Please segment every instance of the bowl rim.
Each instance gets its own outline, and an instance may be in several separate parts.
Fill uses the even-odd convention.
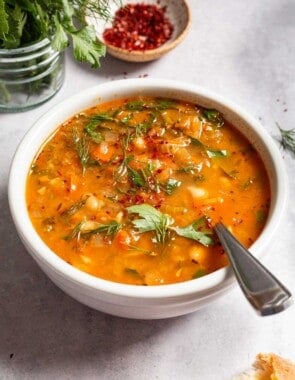
[[[217,293],[223,289],[227,288],[234,283],[234,277],[230,267],[222,268],[201,278],[173,284],[155,285],[149,287],[118,283],[99,278],[78,269],[69,264],[52,251],[42,240],[34,229],[27,212],[25,196],[25,181],[33,159],[46,140],[58,127],[64,121],[76,113],[88,108],[103,98],[103,93],[132,92],[155,90],[159,91],[180,91],[184,93],[206,98],[213,102],[226,107],[246,121],[270,154],[271,162],[276,174],[276,194],[271,217],[267,222],[262,233],[250,248],[257,256],[261,255],[269,237],[271,237],[277,228],[285,210],[287,198],[287,176],[284,164],[278,148],[270,136],[257,120],[239,106],[207,89],[187,82],[157,78],[136,78],[132,79],[124,79],[100,84],[67,98],[47,111],[33,124],[24,136],[17,148],[12,161],[10,169],[8,187],[8,198],[10,210],[17,231],[26,248],[38,264],[44,264],[58,275],[84,287],[105,293],[132,298],[152,299],[186,297],[195,297],[199,294]],[[37,136],[43,142],[38,144],[38,149],[30,152],[31,147]],[[58,117],[63,120],[53,126],[54,120]],[[23,189],[22,193],[18,189]]]
[[[98,40],[102,42],[106,47],[107,51],[111,54],[113,53],[122,56],[132,56],[139,59],[143,57],[159,55],[163,55],[168,52],[179,44],[184,40],[188,33],[190,29],[192,21],[192,18],[190,6],[187,0],[181,0],[185,7],[187,18],[186,24],[179,35],[176,36],[176,38],[167,40],[164,44],[155,49],[139,50],[141,51],[136,50],[132,50],[124,49],[110,44],[103,38],[103,34],[104,28],[101,32],[95,31]],[[95,18],[91,16],[86,16],[86,22],[90,25],[95,25],[90,21]],[[114,11],[120,8],[119,4]],[[157,1],[154,2],[157,4]]]

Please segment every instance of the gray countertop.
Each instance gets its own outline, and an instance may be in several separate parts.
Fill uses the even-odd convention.
[[[96,71],[75,62],[67,54],[65,83],[59,93],[47,103],[31,111],[15,114],[0,114],[0,235],[1,239],[0,292],[0,379],[7,379],[161,379],[174,379],[229,380],[235,374],[249,367],[258,352],[274,352],[295,361],[295,306],[275,316],[262,318],[256,315],[242,295],[237,286],[224,297],[208,307],[187,316],[164,320],[146,321],[121,319],[103,314],[80,304],[64,294],[41,271],[27,252],[17,236],[9,211],[7,199],[7,187],[10,164],[17,146],[34,121],[51,107],[70,95],[97,84],[117,79],[147,76],[182,80],[206,87],[236,102],[257,118],[274,138],[278,137],[277,122],[285,129],[295,128],[295,4],[294,0],[227,0],[191,0],[193,22],[189,35],[178,48],[159,60],[144,64],[125,63],[110,57],[103,58],[101,68]],[[295,294],[295,261],[294,246],[295,208],[293,196],[295,192],[295,156],[282,152],[289,178],[289,201],[286,213],[269,251],[262,260]]]

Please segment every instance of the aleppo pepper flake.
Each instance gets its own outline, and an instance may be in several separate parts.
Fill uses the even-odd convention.
[[[126,49],[130,51],[134,50],[141,51],[153,49],[157,48],[165,43],[171,36],[173,32],[173,26],[169,20],[165,15],[166,7],[160,7],[156,5],[150,5],[141,3],[143,4],[127,4],[126,6],[119,8],[115,14],[112,27],[105,30],[103,36],[106,43],[119,48]]]

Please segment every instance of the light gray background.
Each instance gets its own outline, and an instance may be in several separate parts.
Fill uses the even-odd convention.
[[[134,64],[121,62],[110,57],[103,59],[101,69],[95,71],[73,61],[68,53],[66,65],[66,80],[60,92],[45,105],[23,114],[0,114],[0,299],[0,379],[161,379],[176,379],[227,380],[234,374],[249,367],[258,352],[274,352],[295,360],[295,306],[273,317],[261,318],[255,314],[236,287],[226,296],[205,309],[186,316],[167,320],[150,321],[126,320],[106,315],[88,308],[71,299],[53,285],[32,260],[18,238],[9,212],[7,200],[7,186],[10,164],[17,145],[35,120],[51,107],[70,95],[97,84],[116,79],[144,76],[177,79],[204,86],[234,101],[254,115],[275,139],[278,135],[276,122],[286,129],[295,127],[294,117],[295,81],[295,0],[191,0],[193,24],[188,37],[176,50],[159,60],[148,64]],[[263,258],[264,263],[295,293],[294,208],[295,178],[295,156],[282,152],[288,173],[290,195],[288,209],[269,251]]]

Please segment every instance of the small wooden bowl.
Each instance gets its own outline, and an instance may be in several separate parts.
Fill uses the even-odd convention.
[[[112,20],[106,22],[93,16],[88,16],[86,20],[89,25],[93,25],[96,31],[97,37],[102,43],[106,45],[107,53],[115,57],[125,61],[136,62],[145,62],[154,60],[159,58],[173,49],[181,43],[188,33],[191,22],[191,15],[189,6],[186,0],[159,0],[145,0],[144,4],[156,5],[162,7],[166,7],[166,10],[165,14],[172,24],[174,28],[171,38],[166,43],[155,49],[151,49],[142,51],[128,50],[116,47],[109,44],[104,40],[103,35],[104,29],[112,27]],[[116,11],[121,7],[117,4],[113,3],[111,7],[111,14],[114,15]],[[126,3],[131,4],[136,4],[140,3],[140,0],[127,0]]]

